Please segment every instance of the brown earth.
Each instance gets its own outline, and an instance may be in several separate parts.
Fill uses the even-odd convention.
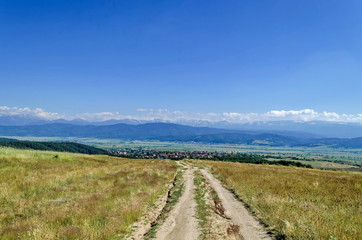
[[[211,215],[209,225],[208,237],[210,237],[214,240],[228,239],[229,240],[247,240],[272,239],[266,232],[260,223],[245,207],[230,191],[223,187],[219,180],[206,170],[202,168],[200,171],[207,181],[207,185],[209,189],[207,195],[208,203],[214,210],[215,214]],[[160,240],[196,240],[200,238],[200,230],[198,221],[196,217],[196,208],[194,178],[194,174],[195,168],[186,164],[180,164],[186,169],[183,174],[184,188],[183,194],[168,214],[166,219],[161,224],[158,228],[155,239]],[[144,239],[143,233],[150,229],[150,225],[147,224],[142,227],[138,226],[138,230],[130,239]],[[211,190],[216,191],[220,202],[212,202],[210,194]],[[152,218],[155,218],[157,214],[161,214],[163,207],[156,207],[157,211],[152,213]],[[165,199],[160,200],[161,206],[165,206]]]
[[[272,239],[266,232],[263,227],[248,211],[243,204],[243,203],[236,199],[234,195],[229,191],[223,187],[219,180],[207,171],[202,168],[201,172],[209,182],[212,187],[216,192],[222,203],[224,209],[224,213],[225,217],[231,220],[233,224],[233,227],[229,229],[230,233],[234,233],[238,232],[241,238],[240,239],[250,240],[265,239]]]
[[[195,213],[196,203],[194,197],[194,171],[191,167],[187,166],[187,168],[184,173],[184,190],[183,194],[179,200],[171,211],[168,217],[158,230],[156,235],[156,239],[161,240],[188,240],[197,239],[199,235],[198,225],[198,221],[195,217]]]

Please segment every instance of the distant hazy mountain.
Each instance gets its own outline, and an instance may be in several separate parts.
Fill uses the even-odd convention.
[[[87,124],[91,124],[90,122],[80,119],[68,120],[62,119],[52,120],[48,120],[41,118],[37,117],[25,116],[18,115],[14,116],[0,116],[0,126],[20,126],[39,125],[51,123],[59,123],[76,124],[83,125]]]
[[[304,133],[306,138],[315,137],[325,137],[348,138],[362,137],[362,123],[343,123],[339,122],[319,121],[308,121],[304,122],[288,121],[261,121],[257,122],[240,124],[238,123],[231,123],[227,121],[213,122],[201,121],[203,122],[188,121],[190,122],[183,122],[183,124],[193,126],[199,126],[216,128],[231,129],[241,130],[246,131],[265,132],[285,135],[288,132],[292,134],[297,133],[296,137],[300,137],[300,134]]]
[[[256,122],[248,124],[244,124],[237,128],[243,130],[266,131],[291,131],[312,133],[318,135],[326,137],[349,138],[362,137],[362,124],[358,123],[341,123],[337,122],[315,121],[304,122],[284,121],[270,121],[266,122]]]
[[[176,124],[166,123],[151,123],[135,125],[126,124],[104,125],[81,125],[57,123],[27,126],[0,126],[0,136],[26,136],[49,137],[83,137],[106,138],[130,140],[151,140],[168,141],[189,142],[212,143],[247,144],[256,145],[283,146],[308,146],[312,147],[322,145],[327,145],[333,147],[356,148],[362,148],[362,138],[343,139],[337,138],[321,138],[311,137],[307,134],[296,132],[289,132],[279,131],[279,134],[271,132],[255,131],[248,131],[200,127],[194,127]]]
[[[210,128],[200,128],[175,124],[165,123],[151,123],[136,125],[125,124],[105,125],[95,126],[97,125],[79,125],[69,124],[53,123],[51,124],[25,126],[0,126],[0,135],[5,136],[25,136],[72,137],[86,137],[109,138],[134,139],[140,139],[138,140],[155,138],[163,136],[183,136],[200,135],[222,133],[235,132],[235,130],[230,130]]]
[[[44,124],[49,122],[49,121],[38,118],[26,116],[20,116],[16,115],[18,116],[0,116],[0,125],[5,126],[16,126],[25,125]]]
[[[226,121],[212,122],[201,120],[184,120],[173,122],[176,124],[180,124],[195,127],[202,127],[224,129],[230,129],[234,131],[242,131],[251,134],[269,133],[293,137],[314,138],[326,137],[349,138],[362,137],[362,124],[358,123],[341,123],[337,122],[315,121],[302,122],[288,121],[271,121],[247,123],[243,124],[233,123]],[[135,125],[139,125],[149,123],[172,123],[164,120],[156,119],[151,121],[130,119],[114,120],[109,120],[101,122],[91,122],[80,119],[69,120],[59,119],[50,121],[39,118],[17,115],[19,116],[0,116],[0,126],[18,126],[41,125],[53,123],[59,123],[75,125],[89,125],[102,126],[122,124]]]
[[[212,134],[192,136],[187,136],[175,137],[171,136],[165,137],[158,137],[157,140],[166,141],[175,141],[203,143],[228,144],[246,144],[250,145],[281,146],[287,146],[291,147],[300,146],[308,147],[327,146],[337,148],[362,148],[362,138],[313,138],[309,139],[292,137],[266,133],[262,134],[229,133],[221,133],[217,134]]]

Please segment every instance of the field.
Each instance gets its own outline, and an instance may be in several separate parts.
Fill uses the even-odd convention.
[[[255,214],[279,239],[359,239],[362,235],[362,175],[357,173],[344,173],[340,172],[265,165],[259,165],[193,160],[187,160],[193,164],[209,168],[228,188],[233,190],[236,194]]]
[[[293,161],[293,160],[312,165],[313,167],[318,168],[335,169],[340,170],[344,169],[350,171],[361,171],[362,161],[362,149],[355,149],[333,148],[324,146],[314,147],[279,147],[251,145],[229,144],[215,144],[164,142],[154,141],[127,141],[116,139],[77,138],[73,137],[66,138],[48,137],[9,137],[21,140],[40,141],[68,141],[86,144],[105,149],[114,149],[127,148],[138,149],[136,148],[150,149],[162,151],[211,151],[234,152],[254,153],[266,155],[268,160],[280,160],[280,159]]]
[[[132,224],[138,220],[155,202],[161,194],[166,194],[168,185],[173,179],[176,172],[175,163],[168,160],[147,160],[124,159],[99,155],[90,155],[24,150],[18,150],[7,148],[0,148],[0,239],[106,239],[119,239],[130,233]]]
[[[158,160],[126,159],[101,155],[92,155],[0,148],[0,239],[122,239],[132,232],[132,224],[138,221],[153,208],[161,195],[165,196],[171,183],[175,178],[177,168],[175,162],[168,160]],[[362,234],[362,174],[358,173],[344,172],[277,166],[194,160],[185,160],[186,166],[190,164],[207,168],[241,199],[246,205],[267,227],[278,239],[358,239]],[[216,227],[209,224],[208,220],[212,214],[204,199],[205,182],[197,170],[195,177],[195,196],[197,216],[204,235]],[[323,161],[320,156],[316,162],[323,167],[331,166],[344,168],[345,164]],[[288,160],[299,158],[308,163],[312,160],[303,155],[289,156]],[[282,153],[269,154],[271,161],[284,157]],[[189,168],[189,184],[192,175]],[[156,227],[152,231],[156,234]]]

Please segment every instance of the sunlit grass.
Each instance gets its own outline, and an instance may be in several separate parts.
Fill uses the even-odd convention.
[[[0,148],[0,239],[7,239],[21,238],[26,239],[121,239],[132,230],[130,226],[142,216],[150,205],[155,202],[159,195],[167,193],[167,187],[172,181],[176,171],[176,167],[174,163],[168,160],[147,160],[125,159],[106,156],[34,151],[26,150],[17,150],[6,148]]]
[[[260,165],[204,161],[195,161],[194,164],[210,167],[211,171],[217,176],[245,202],[257,216],[273,230],[278,238],[299,239],[361,239],[362,233],[362,176],[358,174],[326,171],[277,166]]]
[[[200,172],[201,171],[195,171],[194,186],[195,184],[195,200],[197,205],[196,206],[196,217],[197,217],[199,221],[200,231],[201,229],[199,238],[202,239],[207,239],[207,232],[208,234],[207,227],[207,221],[211,211],[211,207],[208,205],[206,197],[207,190],[206,185],[206,181],[205,179]]]

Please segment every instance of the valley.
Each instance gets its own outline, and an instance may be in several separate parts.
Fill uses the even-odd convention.
[[[197,152],[202,151],[211,152],[232,153],[230,152],[251,153],[259,154],[270,160],[284,160],[301,162],[305,164],[309,164],[316,168],[324,168],[332,170],[334,169],[339,170],[348,169],[354,171],[360,171],[362,164],[362,149],[334,148],[325,146],[311,147],[298,147],[276,146],[265,146],[238,144],[215,144],[159,141],[128,141],[120,139],[106,139],[90,138],[68,137],[64,138],[60,137],[29,137],[11,136],[5,138],[12,138],[25,141],[38,141],[43,142],[47,141],[54,142],[58,142],[62,141],[69,142],[75,142],[90,145],[95,147],[109,150],[124,151],[155,151],[178,152],[194,151]]]

